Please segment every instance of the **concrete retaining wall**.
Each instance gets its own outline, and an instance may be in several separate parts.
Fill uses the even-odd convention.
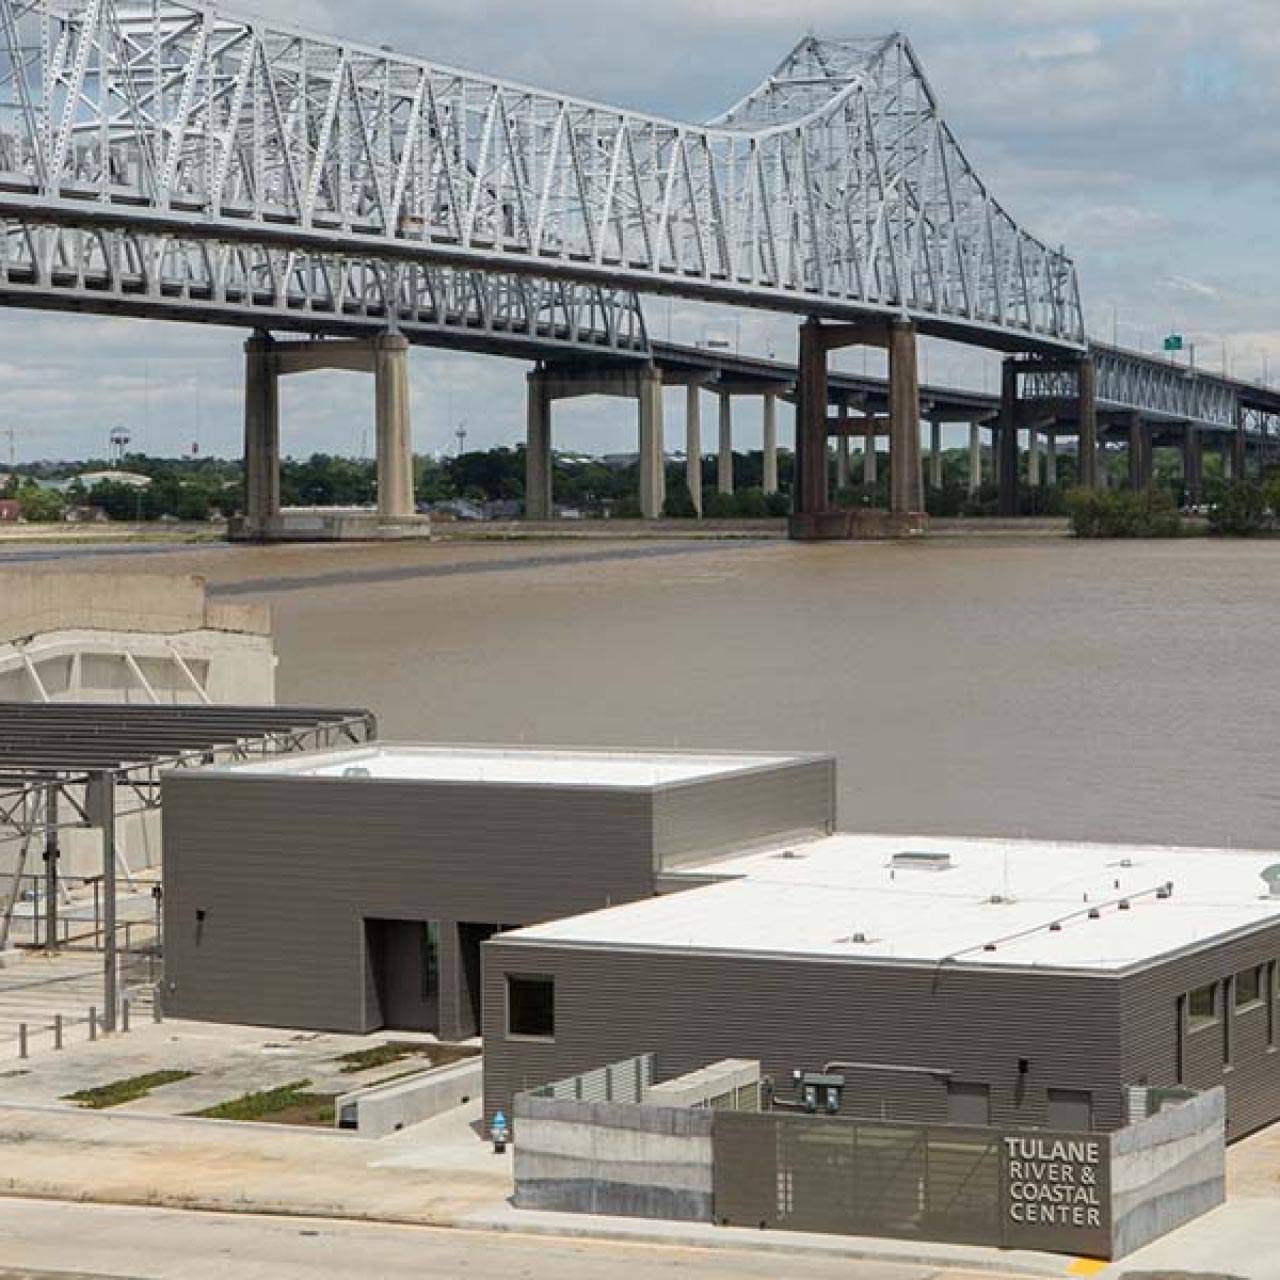
[[[1223,1088],[1216,1088],[1111,1135],[1111,1176],[1113,1223],[1112,1257],[1119,1259],[1225,1202],[1226,1193],[1225,1122],[1226,1098]]]
[[[269,612],[264,607],[245,605],[207,607],[205,581],[193,575],[54,572],[43,569],[35,572],[17,570],[0,572],[0,642],[24,640],[44,633],[67,630],[83,630],[172,634],[210,629],[265,635],[270,633]]]
[[[616,1104],[557,1101],[523,1094],[515,1101],[515,1205],[524,1208],[686,1221],[713,1220],[712,1111]]]
[[[334,1105],[338,1127],[356,1130],[360,1136],[376,1139],[431,1118],[479,1097],[483,1087],[483,1069],[480,1057],[416,1075],[354,1091],[339,1097]]]

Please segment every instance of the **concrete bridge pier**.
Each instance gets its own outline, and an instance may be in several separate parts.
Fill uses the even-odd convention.
[[[400,334],[386,334],[371,341],[375,382],[378,513],[383,519],[399,519],[412,516],[415,511],[413,454],[411,432],[408,362],[409,341]]]
[[[812,318],[801,327],[797,410],[796,467],[792,537],[804,539],[845,537],[850,525],[846,514],[831,507],[828,472],[828,439],[831,429],[828,360],[830,351],[854,345],[876,346],[886,350],[889,358],[889,422],[891,481],[890,519],[885,526],[886,533],[912,532],[923,526],[924,514],[921,437],[921,415],[916,329],[910,322],[898,321],[824,325]]]
[[[1052,488],[1056,487],[1058,482],[1057,434],[1051,423],[1050,429],[1046,433],[1045,462],[1045,483],[1047,487]]]
[[[702,479],[701,412],[701,384],[692,380],[686,388],[686,488],[695,513],[700,518],[703,513]]]
[[[775,391],[766,391],[764,395],[763,410],[763,488],[765,495],[773,495],[779,492],[778,463],[777,407],[779,393]]]
[[[891,491],[890,513],[894,515],[922,515],[925,510],[922,476],[920,403],[917,336],[914,325],[904,321],[894,321],[889,326],[888,340],[889,364],[890,452]]]
[[[936,490],[941,490],[943,486],[943,466],[942,423],[934,419],[930,424],[930,487]]]
[[[409,340],[394,332],[370,339],[344,340],[276,341],[268,332],[258,332],[246,343],[245,416],[246,537],[257,540],[288,536],[280,526],[280,377],[324,370],[372,373],[375,380],[378,516],[381,521],[408,521],[415,515],[408,365]]]
[[[1038,424],[1034,424],[1028,429],[1027,438],[1027,482],[1029,487],[1033,489],[1041,487],[1041,470],[1040,431]]]
[[[1194,424],[1186,423],[1183,444],[1183,480],[1188,502],[1194,505],[1200,502],[1203,496],[1203,436]]]
[[[864,420],[866,425],[863,464],[863,485],[868,488],[874,488],[878,483],[878,424],[874,413],[868,413]]]
[[[1078,362],[1078,437],[1079,481],[1082,487],[1089,489],[1097,488],[1099,483],[1098,446],[1097,372],[1093,358],[1085,357]]]
[[[851,487],[852,483],[851,450],[851,424],[849,403],[847,397],[842,397],[837,407],[837,413],[833,428],[836,440],[834,489],[836,494]]]
[[[969,424],[969,469],[968,490],[971,495],[977,494],[981,488],[983,475],[982,454],[982,431],[981,424],[975,421]]]
[[[1247,479],[1247,438],[1243,412],[1237,407],[1235,429],[1232,436],[1230,453],[1231,463],[1231,477],[1234,481]],[[1259,466],[1260,473],[1265,465],[1264,459]]]
[[[1140,413],[1134,412],[1129,415],[1128,424],[1128,453],[1129,487],[1136,491],[1146,491],[1151,488],[1154,479],[1152,437],[1144,422]]]
[[[280,431],[279,378],[275,342],[269,333],[259,332],[245,344],[246,367],[245,378],[245,438],[246,534],[253,539],[263,538],[280,514]]]
[[[552,408],[556,400],[596,395],[634,397],[638,407],[639,499],[643,519],[659,519],[666,499],[664,437],[663,374],[656,366],[646,365],[639,368],[594,368],[575,365],[554,366],[542,365],[527,375],[526,489],[525,519],[536,521],[549,520],[553,513],[553,491]]]
[[[1012,360],[1006,360],[1002,367],[1002,393],[996,453],[998,466],[998,513],[1002,516],[1016,516],[1018,512],[1019,451],[1018,432],[1020,414],[1019,395],[1019,364]]]
[[[719,426],[717,468],[717,490],[720,495],[731,496],[735,493],[734,459],[733,448],[733,417],[732,394],[726,390],[719,393]]]

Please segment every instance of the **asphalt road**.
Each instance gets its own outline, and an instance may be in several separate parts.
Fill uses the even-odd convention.
[[[648,1280],[684,1276],[710,1280],[836,1280],[927,1280],[938,1272],[926,1267],[712,1250],[698,1250],[446,1230],[7,1199],[0,1199],[0,1280],[237,1280],[320,1280],[341,1277],[490,1280]]]

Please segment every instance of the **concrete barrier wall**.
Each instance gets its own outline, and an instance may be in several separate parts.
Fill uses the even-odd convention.
[[[1113,1217],[1113,1258],[1118,1259],[1224,1203],[1226,1195],[1225,1090],[1216,1088],[1111,1135],[1111,1186]]]
[[[443,1113],[481,1096],[483,1085],[482,1059],[477,1057],[414,1076],[354,1091],[338,1098],[335,1105],[337,1123],[341,1128],[355,1129],[361,1137],[380,1138]]]
[[[524,1208],[686,1221],[713,1221],[712,1111],[553,1100],[522,1094],[515,1100],[515,1205]]]
[[[49,632],[83,629],[88,630],[172,634],[209,629],[221,629],[258,635],[270,633],[269,613],[262,606],[218,605],[207,609],[205,582],[194,575],[54,572],[44,569],[37,572],[16,570],[0,572],[0,642],[23,640]]]

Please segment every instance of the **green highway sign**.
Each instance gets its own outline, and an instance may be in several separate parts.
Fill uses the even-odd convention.
[[[1184,350],[1184,340],[1183,335],[1174,333],[1167,336],[1164,340],[1164,350],[1167,352],[1178,352]]]

